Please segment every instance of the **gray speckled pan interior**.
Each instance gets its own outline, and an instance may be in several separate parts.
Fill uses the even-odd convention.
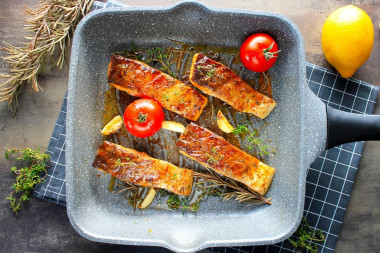
[[[66,157],[67,203],[68,215],[73,226],[83,236],[92,240],[117,244],[156,245],[183,252],[195,251],[210,246],[221,246],[271,244],[286,239],[295,231],[301,218],[304,204],[306,172],[309,165],[324,148],[326,132],[326,114],[324,105],[308,89],[305,78],[305,60],[303,40],[298,28],[287,18],[273,13],[208,8],[195,2],[186,2],[174,6],[159,8],[120,8],[99,10],[89,14],[83,19],[75,32],[71,58],[68,101]],[[191,44],[203,44],[213,46],[239,47],[245,38],[256,32],[267,32],[276,39],[282,51],[277,62],[271,70],[273,93],[277,106],[266,120],[269,122],[262,134],[264,139],[271,139],[278,153],[266,162],[277,170],[271,187],[266,196],[272,198],[273,205],[246,207],[233,201],[221,202],[216,199],[208,199],[196,214],[175,212],[167,210],[150,209],[133,211],[120,196],[107,191],[109,177],[97,177],[98,172],[90,167],[102,138],[100,131],[102,127],[102,111],[104,107],[104,93],[108,90],[107,77],[107,69],[111,54],[115,49],[135,43],[139,45],[149,47],[168,44],[165,37]]]

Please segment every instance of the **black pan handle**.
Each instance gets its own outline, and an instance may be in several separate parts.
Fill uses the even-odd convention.
[[[350,113],[335,109],[327,106],[327,138],[326,149],[342,144],[356,141],[375,140],[380,140],[380,115],[366,115],[362,114]]]

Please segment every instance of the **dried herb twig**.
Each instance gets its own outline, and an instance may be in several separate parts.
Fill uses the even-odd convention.
[[[11,111],[18,106],[17,97],[25,84],[31,83],[33,91],[39,91],[41,88],[37,80],[38,76],[42,74],[47,61],[50,59],[56,59],[55,65],[61,69],[65,63],[67,50],[74,30],[79,21],[91,10],[94,0],[41,0],[41,3],[32,9],[26,6],[25,14],[31,17],[26,20],[25,29],[33,34],[25,37],[30,41],[22,46],[14,46],[4,41],[3,49],[9,55],[3,58],[9,67],[9,74],[0,74],[0,78],[7,78],[7,80],[0,85],[0,102],[8,101],[8,105]]]
[[[186,51],[182,48],[178,49],[173,47],[168,47],[164,49],[159,47],[157,47],[148,51],[148,59],[144,62],[148,63],[153,62],[161,64],[160,70],[176,78],[177,78],[176,74],[175,73],[171,71],[170,67],[174,64],[176,64],[177,71],[179,71],[179,67],[181,62],[181,60],[185,52]]]
[[[135,211],[136,211],[137,205],[140,200],[144,190],[144,188],[133,184],[132,183],[122,182],[125,184],[117,184],[116,183],[117,187],[121,187],[121,190],[116,191],[117,194],[123,194],[122,196],[127,199],[130,205],[133,206],[134,210]]]
[[[271,204],[271,201],[260,194],[249,189],[245,189],[232,180],[224,179],[216,173],[208,169],[207,168],[207,172],[202,173],[198,172],[194,172],[194,177],[197,177],[203,179],[203,181],[210,183],[202,187],[206,188],[210,188],[210,187],[214,188],[218,187],[219,188],[224,188],[227,190],[218,194],[223,197],[222,200],[225,201],[230,199],[234,199],[240,203],[244,203],[248,206],[255,204]],[[200,181],[196,184],[202,184],[205,182]]]

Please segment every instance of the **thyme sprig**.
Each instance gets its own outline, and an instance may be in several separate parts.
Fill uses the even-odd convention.
[[[38,82],[38,77],[43,74],[45,66],[49,59],[55,60],[55,65],[61,70],[66,60],[67,50],[71,37],[76,26],[82,18],[91,10],[94,0],[72,0],[68,1],[60,0],[41,0],[41,3],[34,8],[26,7],[25,14],[30,16],[26,21],[25,29],[32,34],[25,38],[30,41],[22,46],[15,46],[5,42],[2,49],[6,51],[7,56],[3,58],[9,67],[9,74],[0,74],[0,78],[7,78],[7,80],[0,85],[0,102],[8,101],[8,105],[9,109],[15,112],[18,104],[17,98],[22,89],[25,84],[31,83],[33,91],[39,91],[41,88]]]
[[[297,230],[293,235],[294,239],[292,237],[288,239],[291,244],[296,248],[297,252],[301,253],[304,249],[312,253],[317,253],[318,249],[317,244],[316,246],[315,242],[324,242],[325,238],[321,230],[315,230],[310,227],[306,218],[302,216],[302,220],[300,225]]]
[[[249,143],[247,147],[248,150],[253,150],[258,147],[258,154],[262,156],[267,156],[271,153],[275,153],[275,150],[268,145],[263,143],[262,139],[257,138],[257,132],[255,131],[250,131],[246,124],[242,125],[238,125],[232,132],[236,135],[241,135],[248,134],[248,138],[247,139]]]
[[[6,148],[5,153],[5,158],[9,159],[11,154],[22,153],[16,160],[22,160],[27,162],[28,166],[18,168],[15,166],[10,169],[17,175],[16,182],[12,186],[13,191],[10,194],[6,199],[10,201],[10,206],[13,211],[17,214],[20,209],[23,202],[29,200],[29,197],[35,186],[44,181],[47,174],[46,167],[50,159],[50,155],[46,154],[40,153],[40,148],[34,151],[30,148],[22,149],[10,149]],[[41,174],[44,170],[45,175],[41,177]]]
[[[197,212],[199,208],[200,205],[199,204],[200,201],[196,201],[192,203],[190,203],[190,201],[188,198],[184,197],[180,198],[178,195],[171,193],[169,193],[169,196],[166,202],[166,203],[170,209],[175,210],[179,210],[183,213],[186,211]]]
[[[226,178],[226,179],[223,178],[216,173],[209,169],[205,172],[193,172],[195,177],[202,179],[197,182],[197,185],[202,184],[204,189],[211,188],[225,189],[225,191],[219,192],[219,196],[222,196],[222,201],[226,201],[230,199],[234,199],[240,203],[244,203],[248,206],[255,204],[271,204],[271,201],[260,194],[249,189],[245,187],[244,188],[234,181]],[[204,184],[205,181],[209,184]]]
[[[194,197],[196,195],[192,195],[189,197],[181,197],[178,195],[169,192],[165,190],[161,190],[161,196],[164,197],[168,196],[166,203],[169,208],[176,211],[181,211],[182,215],[183,213],[184,215],[185,211],[189,211],[195,213],[199,210],[201,202],[206,200],[207,196],[213,196],[215,197],[220,196],[221,190],[222,189],[216,188],[204,187],[200,184],[195,184],[195,188],[194,191],[200,192],[200,193],[195,200]]]

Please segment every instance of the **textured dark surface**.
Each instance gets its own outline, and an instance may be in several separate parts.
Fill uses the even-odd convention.
[[[69,252],[102,252],[106,251],[119,252],[126,251],[125,247],[108,245],[90,242],[80,237],[71,227],[68,221],[65,209],[49,202],[33,199],[19,217],[15,217],[9,209],[5,198],[14,177],[9,170],[11,164],[1,156],[0,163],[0,200],[2,211],[2,215],[0,219],[0,252],[50,252],[54,250]],[[39,147],[46,148],[67,87],[67,72],[48,72],[41,82],[44,91],[36,94],[30,92],[30,88],[26,88],[24,93],[20,98],[19,112],[15,118],[7,110],[6,104],[0,104],[0,147]],[[380,211],[378,200],[380,196],[378,183],[380,175],[379,166],[380,142],[367,142],[355,182],[354,188],[336,250],[338,252],[376,252],[380,247],[378,235],[380,231],[379,215]],[[307,56],[308,61],[325,67],[330,68],[324,59],[320,45],[320,33],[324,20],[331,11],[352,1],[293,1],[286,5],[280,3],[283,1],[272,1],[268,3],[253,3],[246,1],[239,2],[211,1],[202,1],[212,6],[221,6],[235,8],[256,9],[279,12],[288,16],[296,22],[304,36]],[[20,14],[24,3],[33,5],[39,1],[5,1],[0,1],[0,33],[1,39],[13,43],[22,40],[23,33],[22,28],[23,18]],[[371,57],[353,77],[379,86],[380,72],[375,70],[380,64],[379,49],[379,1],[362,1],[357,5],[368,12],[374,22],[375,30],[375,44]],[[148,1],[123,1],[131,4],[142,5],[152,4]],[[168,4],[175,1],[158,1],[153,4]],[[2,60],[0,66],[2,71],[6,69]],[[145,248],[132,248],[144,253]],[[380,114],[378,105],[375,113]]]

